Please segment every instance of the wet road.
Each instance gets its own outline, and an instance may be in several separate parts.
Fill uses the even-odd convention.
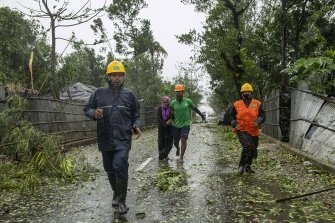
[[[121,218],[111,207],[112,192],[109,186],[107,177],[102,168],[101,157],[95,145],[81,148],[81,152],[86,156],[90,164],[98,169],[90,181],[64,187],[52,188],[45,194],[31,198],[10,197],[14,204],[7,200],[6,213],[2,212],[0,216],[0,222],[54,222],[75,223],[98,222],[104,223],[115,222],[193,222],[197,223],[204,222],[335,222],[335,193],[332,191],[283,203],[276,203],[275,199],[299,194],[323,188],[335,183],[334,177],[320,170],[296,157],[284,152],[277,144],[262,140],[259,147],[259,157],[255,165],[256,173],[242,176],[237,175],[237,165],[240,153],[239,144],[229,128],[224,128],[213,123],[192,124],[184,163],[179,163],[175,154],[175,148],[172,149],[170,156],[171,160],[165,163],[158,162],[157,155],[157,134],[156,129],[144,131],[142,137],[138,140],[134,140],[132,150],[130,154],[130,164],[129,171],[130,175],[127,202],[130,209],[125,218]],[[167,172],[177,173],[184,177],[181,185],[174,186],[172,190],[163,191],[157,186],[162,174]],[[145,161],[149,162],[142,169],[138,170]],[[3,194],[0,198],[7,198]]]

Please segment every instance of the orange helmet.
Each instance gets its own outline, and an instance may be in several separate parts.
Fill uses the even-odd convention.
[[[178,84],[176,85],[175,86],[175,92],[184,91],[185,89],[184,85],[182,84]]]

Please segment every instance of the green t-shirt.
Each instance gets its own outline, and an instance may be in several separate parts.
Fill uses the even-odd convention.
[[[191,122],[190,115],[191,109],[195,107],[191,99],[183,97],[183,100],[180,102],[175,99],[173,99],[170,105],[172,112],[174,115],[174,122],[173,126],[180,128],[185,126],[189,126]]]

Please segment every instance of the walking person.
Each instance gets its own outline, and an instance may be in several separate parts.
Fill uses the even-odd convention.
[[[201,116],[203,121],[206,121],[205,116],[200,111],[194,104],[191,99],[187,98],[183,96],[185,89],[184,85],[178,83],[175,87],[176,98],[172,101],[170,106],[172,111],[173,131],[173,136],[174,144],[177,149],[176,155],[179,156],[180,163],[184,161],[184,156],[187,146],[187,141],[190,129],[191,117],[191,109]],[[182,144],[179,146],[179,142]]]
[[[138,101],[132,91],[124,87],[124,83],[126,71],[122,63],[118,61],[112,61],[107,68],[107,76],[109,87],[97,89],[91,96],[84,109],[85,115],[93,120],[97,120],[97,131],[98,149],[102,152],[103,166],[108,176],[109,182],[114,193],[113,195],[112,206],[118,209],[120,215],[126,214],[129,209],[126,205],[126,199],[128,184],[128,169],[129,165],[128,161],[131,144],[132,129],[136,134],[138,139],[141,135],[140,126],[140,113]]]
[[[158,131],[158,144],[159,156],[159,160],[163,160],[168,161],[168,156],[172,148],[173,143],[172,130],[171,110],[170,107],[170,99],[168,96],[164,96],[163,98],[162,96],[162,104],[158,107],[157,111]]]
[[[260,124],[265,121],[265,113],[261,106],[261,102],[253,98],[253,87],[248,83],[244,83],[241,88],[241,93],[242,99],[235,102],[230,112],[231,120],[231,125],[234,129],[242,146],[242,151],[239,164],[239,174],[243,175],[244,172],[249,173],[254,173],[255,171],[251,168],[253,160],[257,158],[257,150],[260,132]]]

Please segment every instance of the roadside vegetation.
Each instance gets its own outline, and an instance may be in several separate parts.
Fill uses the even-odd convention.
[[[278,145],[270,143],[261,137],[261,143],[259,148],[258,157],[254,162],[255,174],[245,174],[242,176],[238,175],[236,169],[236,174],[224,175],[215,172],[211,177],[213,185],[213,191],[220,190],[229,182],[230,184],[230,189],[220,193],[215,193],[209,197],[207,203],[210,209],[221,199],[230,200],[230,204],[233,205],[231,214],[236,219],[243,217],[242,223],[249,219],[250,221],[263,222],[335,222],[335,196],[334,191],[330,191],[282,202],[275,202],[278,200],[317,191],[335,186],[335,181],[334,176],[303,159],[288,152]],[[236,165],[241,151],[238,139],[228,126],[220,129],[217,135],[224,140],[225,144],[224,151],[218,155],[217,165],[224,159],[225,163],[230,162]]]
[[[22,112],[27,104],[26,100],[18,96],[13,96],[7,99],[9,108],[0,113],[1,145],[0,149],[1,153],[0,166],[0,191],[9,191],[11,190],[25,192],[33,192],[44,186],[53,183],[70,183],[79,180],[83,180],[87,178],[91,169],[89,165],[85,165],[85,161],[83,157],[74,157],[67,154],[60,143],[60,138],[54,135],[49,135],[40,131],[35,128],[27,121],[22,119]]]

